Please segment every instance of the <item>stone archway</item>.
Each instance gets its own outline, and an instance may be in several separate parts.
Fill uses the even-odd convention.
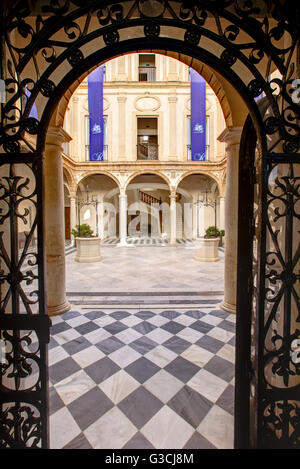
[[[235,1],[207,3],[186,6],[178,1],[159,0],[156,4],[157,10],[149,10],[148,0],[111,2],[101,11],[96,0],[61,3],[46,1],[36,11],[30,3],[20,10],[20,2],[6,2],[3,14],[3,42],[8,58],[0,74],[6,81],[7,93],[13,95],[4,107],[1,117],[1,137],[2,165],[7,165],[5,176],[7,183],[0,198],[9,206],[11,224],[5,228],[11,233],[11,244],[4,246],[2,238],[3,282],[6,286],[1,312],[7,340],[13,344],[10,357],[19,363],[26,376],[32,374],[26,365],[26,358],[17,346],[21,342],[20,333],[25,330],[35,330],[39,344],[39,355],[31,352],[30,357],[37,365],[40,372],[38,381],[24,392],[18,370],[13,371],[14,385],[6,388],[5,375],[2,380],[1,399],[5,406],[6,433],[3,439],[3,447],[47,446],[46,347],[49,326],[45,305],[43,251],[42,156],[45,147],[46,133],[54,108],[69,86],[89,69],[113,56],[135,50],[167,50],[197,58],[213,68],[220,75],[229,81],[247,105],[256,131],[260,158],[258,162],[259,200],[258,247],[259,274],[256,289],[258,293],[257,324],[255,339],[256,359],[253,364],[256,373],[253,383],[256,398],[254,410],[255,423],[251,422],[254,443],[250,443],[248,430],[249,414],[243,422],[246,427],[243,445],[259,447],[295,447],[299,445],[298,427],[299,423],[299,383],[294,377],[299,375],[299,364],[291,358],[292,340],[298,340],[299,332],[295,327],[296,311],[291,300],[299,297],[293,285],[298,277],[294,270],[299,260],[299,252],[294,250],[293,237],[296,218],[292,209],[298,200],[296,166],[299,161],[299,127],[295,123],[299,117],[299,110],[290,93],[295,72],[292,62],[297,52],[299,7],[292,8],[285,2],[274,2],[252,9],[248,2],[241,5]],[[37,185],[31,197],[37,199],[35,219],[22,256],[26,256],[34,229],[38,230],[38,247],[35,256],[39,271],[37,294],[38,314],[32,315],[30,298],[20,289],[20,283],[24,280],[19,263],[15,263],[17,235],[14,225],[19,215],[15,208],[15,197],[24,198],[20,164],[29,165]],[[278,232],[271,227],[279,219],[270,219],[269,205],[275,206],[280,202],[289,207],[289,212],[278,215],[285,221],[285,250],[278,243]],[[276,317],[278,295],[284,296],[284,307],[281,311],[284,325],[274,332],[271,326]],[[275,178],[275,192],[269,189],[267,178],[278,165],[288,165],[288,171],[280,166],[281,182]],[[268,104],[268,113],[261,115],[254,100],[264,91]],[[249,400],[250,374],[250,348],[244,356],[245,368],[249,370],[246,389]],[[281,282],[280,295],[270,287],[271,296],[265,294],[266,284],[271,287]],[[28,321],[19,315],[19,302],[25,305]],[[268,76],[278,68],[282,78],[268,81]],[[35,103],[40,120],[28,115]],[[272,256],[280,260],[277,270],[270,268],[274,263]],[[249,285],[240,285],[251,295]],[[274,83],[280,87],[279,94],[272,87]],[[7,223],[8,215],[4,215],[0,223]],[[13,416],[13,430],[9,423],[9,416]],[[274,346],[279,340],[282,345],[278,349]],[[246,261],[253,258],[248,251]],[[14,337],[7,333],[14,329]],[[26,90],[32,93],[26,99]],[[283,191],[278,198],[276,190]],[[239,447],[242,438],[236,440]],[[251,209],[247,220],[251,220]],[[244,148],[250,150],[244,141]]]

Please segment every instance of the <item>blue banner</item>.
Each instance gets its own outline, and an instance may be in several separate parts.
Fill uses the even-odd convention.
[[[206,82],[200,74],[191,68],[190,70],[191,86],[191,160],[205,161],[206,157]]]
[[[91,161],[101,161],[104,159],[103,154],[103,70],[104,66],[100,66],[89,74],[88,79],[88,96],[89,118],[89,157]]]

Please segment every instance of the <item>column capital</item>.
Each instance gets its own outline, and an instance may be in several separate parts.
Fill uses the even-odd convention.
[[[176,103],[178,99],[177,96],[169,96],[168,99],[169,102],[172,103]]]
[[[243,127],[233,126],[229,126],[224,129],[217,139],[217,140],[221,142],[225,142],[228,145],[232,145],[239,144],[241,139],[242,131]]]
[[[125,103],[127,99],[127,97],[125,96],[117,96],[117,102],[121,103]]]
[[[47,132],[46,141],[46,145],[53,145],[60,146],[64,143],[66,142],[70,142],[73,138],[61,127],[49,127]]]

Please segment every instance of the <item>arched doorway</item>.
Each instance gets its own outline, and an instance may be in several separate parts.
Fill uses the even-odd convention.
[[[258,294],[258,325],[254,343],[256,358],[254,365],[255,377],[253,384],[256,398],[255,413],[257,425],[251,426],[256,447],[296,446],[300,443],[297,431],[299,407],[297,395],[299,391],[299,364],[294,355],[295,341],[299,340],[299,332],[296,328],[298,295],[294,285],[298,278],[295,269],[299,261],[299,253],[293,239],[296,215],[292,209],[299,199],[299,193],[296,188],[299,141],[299,129],[291,112],[298,118],[299,110],[289,91],[295,74],[291,62],[297,42],[297,12],[278,2],[268,10],[253,10],[246,4],[240,7],[233,2],[220,6],[203,4],[203,11],[195,6],[187,7],[175,1],[171,2],[158,1],[155,9],[149,8],[149,1],[119,2],[99,11],[96,1],[85,5],[79,2],[63,5],[44,4],[39,12],[29,7],[19,10],[18,1],[8,5],[4,12],[4,38],[8,53],[14,58],[7,62],[4,69],[8,92],[14,94],[4,108],[1,142],[3,162],[9,169],[2,198],[9,208],[2,220],[2,224],[10,216],[8,250],[2,244],[3,278],[6,288],[2,303],[3,325],[8,341],[17,344],[28,330],[35,330],[40,343],[39,352],[30,355],[41,371],[37,382],[30,385],[26,394],[20,385],[19,369],[14,371],[14,385],[8,389],[3,378],[1,399],[4,406],[4,419],[11,413],[18,431],[14,433],[9,430],[3,446],[47,446],[46,384],[46,345],[49,325],[45,313],[43,249],[42,159],[47,127],[54,108],[67,87],[93,66],[113,56],[137,49],[165,49],[188,55],[201,60],[213,68],[233,85],[247,104],[256,130],[260,155],[258,180],[260,185],[258,197],[259,220],[258,229],[258,250],[259,274],[256,286]],[[37,251],[34,255],[39,269],[37,298],[33,303],[38,306],[38,314],[32,315],[31,304],[20,289],[20,265],[16,260],[18,237],[14,225],[19,214],[16,208],[16,197],[25,198],[17,169],[19,164],[29,165],[36,181],[32,198],[37,199],[35,219],[22,256],[26,256],[35,228],[38,233]],[[265,295],[265,282],[269,285],[280,283],[280,292],[284,291],[284,305],[280,311],[284,325],[281,331],[273,333],[272,324],[279,306],[276,291],[272,290],[273,299]],[[279,247],[277,230],[273,231],[268,211],[270,203],[274,209],[274,224],[281,218],[285,223],[284,253]],[[274,179],[276,185],[272,191],[268,188],[265,175],[270,175],[277,165],[287,165],[288,170],[282,166],[280,176]],[[254,101],[264,91],[269,107],[267,115],[262,117]],[[278,98],[267,78],[277,68],[283,77],[274,81],[281,86]],[[20,414],[25,415],[31,430],[20,435]],[[28,313],[28,321],[20,317],[19,302],[21,297]],[[21,35],[14,46],[9,35],[15,27]],[[16,360],[24,365],[26,361],[22,352],[13,348]],[[40,121],[28,115],[35,102],[40,116]],[[269,258],[273,255],[279,260],[280,272],[268,268],[277,262]],[[288,212],[279,213],[278,202],[289,207]],[[25,100],[25,86],[31,91],[31,97]],[[252,211],[247,211],[248,226],[252,217]],[[279,47],[273,45],[273,39],[282,43]],[[17,110],[20,118],[10,118]],[[31,25],[32,16],[36,16],[35,26]],[[59,54],[55,54],[55,47],[61,47]],[[32,419],[32,408],[38,421]],[[31,375],[31,369],[26,368],[26,375]],[[42,59],[33,56],[41,52]],[[291,39],[283,44],[286,35]],[[246,262],[252,257],[248,251]],[[239,286],[248,290],[248,284]],[[33,72],[37,79],[29,78]],[[28,403],[28,391],[32,397]],[[33,139],[37,134],[37,145]],[[12,314],[4,314],[11,309]]]

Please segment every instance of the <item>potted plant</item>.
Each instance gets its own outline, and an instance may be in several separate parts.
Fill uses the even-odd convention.
[[[101,256],[100,247],[101,238],[93,235],[93,231],[88,224],[83,224],[79,225],[76,225],[76,229],[72,229],[71,232],[74,237],[76,241],[76,251],[75,262],[96,262],[101,260]]]
[[[206,229],[204,237],[198,239],[196,253],[194,259],[201,262],[214,262],[219,261],[218,251],[220,232],[216,226],[211,226]]]

